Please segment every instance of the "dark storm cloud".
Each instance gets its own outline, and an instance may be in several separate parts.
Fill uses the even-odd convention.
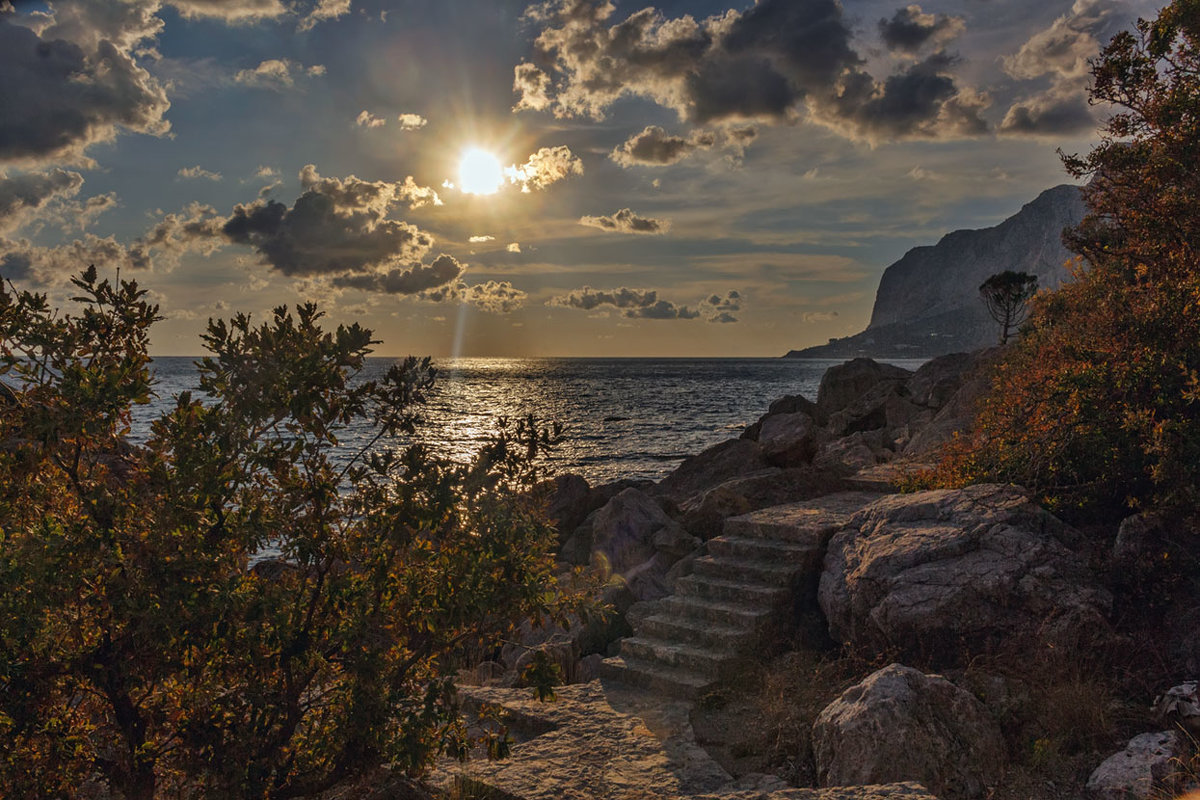
[[[463,273],[463,267],[451,256],[442,254],[429,264],[416,263],[403,268],[394,268],[382,273],[357,274],[334,277],[332,281],[334,286],[382,292],[391,294],[412,295],[447,284],[457,279]]]
[[[144,37],[142,31],[128,35],[129,43],[101,39],[86,47],[52,35],[61,25],[48,27],[45,37],[0,15],[0,110],[0,163],[42,162],[57,159],[84,161],[83,152],[91,143],[112,140],[119,129],[158,135],[169,130],[163,116],[169,105],[164,89],[123,49]]]
[[[13,230],[22,225],[33,211],[40,209],[53,199],[71,197],[78,193],[83,184],[83,177],[76,172],[56,168],[45,172],[32,172],[8,176],[0,171],[0,231]]]
[[[612,215],[600,216],[582,216],[578,222],[583,225],[613,232],[641,234],[662,234],[669,230],[671,223],[667,220],[639,216],[629,208],[624,208]]]
[[[1085,93],[1074,87],[1059,85],[1032,97],[1015,103],[1007,112],[998,130],[1002,133],[1013,135],[1056,135],[1082,132],[1094,128],[1095,122]]]
[[[978,115],[984,98],[958,88],[950,71],[953,60],[939,54],[880,81],[861,70],[863,60],[851,45],[852,31],[837,0],[760,0],[746,11],[731,10],[698,22],[689,15],[668,19],[653,8],[641,9],[615,25],[610,22],[616,6],[602,0],[556,0],[531,7],[527,16],[543,28],[536,39],[534,62],[517,66],[513,88],[520,94],[516,109],[549,110],[561,117],[586,116],[601,119],[609,106],[623,95],[637,95],[676,111],[681,118],[698,124],[723,124],[739,120],[792,121],[805,114],[849,136],[863,138],[959,136],[977,134],[984,126]],[[645,160],[683,157],[687,143],[662,139],[667,149],[654,150],[655,138],[643,140]],[[956,23],[934,18],[932,38],[947,36]],[[637,161],[632,140],[613,154],[614,160]]]
[[[408,179],[402,183],[364,181],[353,176],[342,179],[321,177],[312,165],[306,165],[299,175],[305,191],[290,208],[274,199],[261,199],[248,204],[238,204],[221,228],[228,241],[253,247],[266,263],[285,275],[297,277],[370,273],[389,275],[398,270],[396,280],[410,262],[419,262],[432,248],[433,238],[409,223],[386,218],[397,203],[416,205],[436,202],[436,194]]]
[[[572,291],[564,295],[551,298],[548,305],[589,310],[593,310],[603,306],[610,306],[621,310],[624,317],[629,318],[662,319],[693,319],[700,316],[699,312],[658,298],[657,290],[639,290],[622,287],[614,290],[595,290],[586,286],[581,289]]]
[[[612,151],[610,159],[623,166],[644,165],[663,166],[675,163],[686,158],[698,149],[710,149],[715,143],[715,137],[711,132],[701,131],[694,132],[688,137],[670,135],[661,127],[652,125],[631,137]]]
[[[892,17],[879,20],[879,27],[881,38],[890,50],[914,55],[927,45],[942,45],[961,34],[966,29],[962,17],[940,14],[925,14],[919,5],[913,4],[906,7],[898,9]]]
[[[943,52],[938,52],[887,78],[881,85],[866,73],[858,72],[846,79],[843,94],[832,103],[837,126],[849,126],[852,131],[870,138],[913,137],[934,137],[940,134],[965,135],[978,135],[987,131],[987,125],[979,115],[987,103],[987,98],[959,91],[948,71],[957,59]]]

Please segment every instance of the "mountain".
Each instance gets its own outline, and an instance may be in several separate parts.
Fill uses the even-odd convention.
[[[977,288],[991,275],[1007,270],[1035,274],[1040,288],[1055,288],[1068,277],[1066,262],[1073,256],[1060,241],[1063,229],[1079,223],[1085,211],[1078,186],[1062,185],[1046,190],[1017,213],[994,227],[976,230],[961,230],[947,234],[936,245],[913,248],[884,271],[879,285],[870,323],[864,332],[821,345],[787,353],[787,357],[817,358],[866,356],[883,357],[929,357],[996,344],[999,326],[988,315]]]

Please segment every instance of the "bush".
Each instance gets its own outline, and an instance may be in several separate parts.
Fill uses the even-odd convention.
[[[1152,503],[1195,510],[1200,491],[1200,212],[1200,1],[1175,0],[1153,21],[1138,20],[1136,32],[1118,33],[1094,63],[1092,98],[1119,108],[1102,129],[1102,142],[1086,156],[1063,156],[1070,174],[1091,180],[1083,190],[1089,213],[1078,227],[1067,232],[1065,240],[1082,257],[1069,284],[1034,298],[1027,332],[998,367],[990,396],[985,399],[973,440],[957,449],[948,468],[955,481],[1006,480],[1029,485],[1060,509],[1134,507]]]
[[[0,372],[10,390],[0,408],[0,734],[0,796],[71,796],[87,781],[100,781],[130,799],[167,795],[283,798],[310,795],[385,763],[417,775],[439,752],[464,750],[464,732],[449,679],[463,649],[489,646],[521,620],[576,611],[579,597],[559,590],[552,574],[554,533],[527,491],[537,454],[550,438],[530,423],[502,432],[470,465],[440,459],[419,443],[384,449],[380,444],[413,434],[415,412],[435,377],[428,360],[399,362],[378,382],[357,379],[372,344],[370,332],[356,325],[323,331],[314,305],[276,309],[271,322],[255,327],[247,316],[209,323],[198,373],[203,399],[181,394],[140,447],[128,443],[130,407],[152,397],[146,332],[159,315],[135,283],[99,281],[93,268],[76,280],[83,314],[59,316],[41,295],[0,289]],[[337,461],[338,436],[350,424],[371,427],[375,436],[362,451]]]

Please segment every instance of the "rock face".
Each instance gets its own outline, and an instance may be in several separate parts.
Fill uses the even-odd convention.
[[[1005,761],[1004,739],[984,706],[973,696],[939,676],[927,675],[908,667],[893,663],[850,688],[821,712],[813,726],[812,741],[819,782],[824,786],[918,781],[944,800],[979,797],[1000,779]]]
[[[872,390],[885,389],[902,383],[913,375],[911,371],[865,358],[857,358],[843,364],[829,368],[821,380],[816,404],[818,413],[823,419],[828,419],[831,414],[846,408]]]
[[[884,497],[862,509],[830,542],[820,582],[819,601],[834,639],[868,652],[888,647],[932,663],[951,663],[1001,638],[1031,635],[1066,646],[1094,640],[1108,630],[1105,615],[1112,601],[1078,558],[1058,540],[1071,530],[1013,486],[978,485],[959,490],[942,490]]]
[[[1100,764],[1087,780],[1086,790],[1091,800],[1149,800],[1154,797],[1172,796],[1172,775],[1186,752],[1185,739],[1177,730],[1137,735],[1129,742],[1124,750],[1110,757]]]
[[[1071,256],[1061,242],[1062,229],[1078,224],[1085,212],[1078,187],[1063,185],[1047,190],[1013,216],[994,227],[978,230],[961,230],[946,235],[934,246],[915,247],[883,272],[869,327],[862,333],[824,345],[791,352],[788,356],[809,358],[850,357],[857,355],[920,357],[980,348],[996,343],[998,332],[978,296],[978,286],[992,275],[1009,269],[1036,274],[1040,288],[1055,288],[1069,276],[1065,264]]]
[[[677,469],[659,483],[660,490],[669,496],[679,499],[684,499],[727,480],[765,469],[771,466],[765,458],[758,442],[746,439],[731,439],[713,446],[692,457],[685,459]]]

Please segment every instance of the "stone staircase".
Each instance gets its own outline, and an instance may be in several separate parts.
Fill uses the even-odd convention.
[[[798,601],[814,592],[826,546],[833,533],[844,526],[854,512],[882,495],[872,492],[846,492],[806,501],[769,508],[725,520],[722,535],[707,541],[708,554],[695,560],[693,574],[678,579],[673,596],[634,605],[627,615],[635,634],[620,641],[620,655],[602,661],[601,677],[679,697],[694,698],[726,676],[739,660],[756,657],[765,649],[771,649],[770,632],[786,626],[789,612],[793,613]]]

